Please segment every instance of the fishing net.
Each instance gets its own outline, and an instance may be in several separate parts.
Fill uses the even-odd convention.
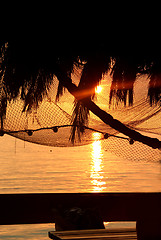
[[[58,102],[55,102],[56,92],[58,84],[57,79],[54,79],[47,97],[46,96],[36,109],[33,107],[29,112],[23,111],[24,105],[23,101],[19,98],[8,102],[6,116],[1,125],[1,130],[0,132],[1,136],[8,134],[23,140],[38,144],[56,147],[67,147],[84,145],[93,143],[95,141],[101,141],[103,149],[111,152],[119,156],[136,160],[160,160],[160,150],[149,147],[139,142],[129,141],[128,137],[121,134],[104,123],[97,117],[91,113],[90,114],[88,127],[84,125],[84,132],[81,136],[81,140],[77,135],[74,144],[71,142],[70,137],[71,134],[73,105],[74,99],[70,93],[66,91]],[[109,93],[111,80],[108,75],[105,77],[109,79],[103,79],[101,85],[102,91],[98,94],[96,94],[94,101],[98,106],[129,127],[149,136],[157,137],[157,138],[161,137],[161,109],[159,105],[150,106],[149,102],[147,99],[148,80],[138,79],[134,87],[134,102],[133,106],[127,107],[120,103],[114,102],[109,105]]]

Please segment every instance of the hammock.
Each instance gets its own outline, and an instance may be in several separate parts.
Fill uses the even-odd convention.
[[[74,98],[67,92],[62,96],[59,102],[55,102],[56,91],[55,90],[58,83],[57,79],[54,80],[47,98],[46,96],[37,109],[33,109],[29,112],[23,111],[24,105],[23,101],[19,98],[8,103],[7,108],[6,117],[1,125],[0,135],[8,134],[23,140],[38,144],[56,147],[65,147],[78,146],[90,144],[96,141],[101,141],[103,149],[111,152],[119,156],[135,160],[145,160],[149,161],[160,160],[161,158],[160,150],[149,147],[139,142],[134,142],[102,122],[100,119],[93,114],[90,114],[88,127],[84,125],[84,132],[81,136],[81,140],[77,135],[74,144],[70,141],[72,112]],[[104,85],[104,80],[101,88],[104,88],[101,94],[98,94],[95,99],[95,103],[114,117],[132,129],[139,131],[150,136],[157,137],[157,138],[161,137],[161,109],[159,105],[150,106],[149,102],[145,95],[141,98],[136,96],[137,101],[134,101],[134,105],[129,107],[124,107],[122,104],[112,107],[117,104],[108,105],[109,99],[108,85]],[[146,93],[145,88],[142,90]]]

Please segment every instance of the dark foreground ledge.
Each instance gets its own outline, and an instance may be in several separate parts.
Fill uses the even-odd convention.
[[[49,232],[49,238],[56,240],[80,240],[78,239],[85,240],[108,240],[112,239],[123,240],[129,240],[133,239],[133,240],[137,239],[136,233],[135,229],[131,229],[127,228],[129,229],[114,229],[110,230],[104,229],[91,230],[65,231],[57,232],[59,231]]]
[[[161,222],[161,193],[77,193],[39,193],[37,194],[0,194],[0,225],[19,224],[47,223],[55,222],[54,212],[53,209],[61,208],[66,209],[73,207],[88,208],[97,208],[104,222],[105,221],[142,221],[142,219],[147,220],[153,222]]]

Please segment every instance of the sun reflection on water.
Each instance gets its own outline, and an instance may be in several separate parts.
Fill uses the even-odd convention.
[[[102,169],[103,171],[103,164],[102,160],[103,156],[101,144],[100,138],[100,134],[98,133],[93,133],[93,137],[95,141],[93,142],[92,146],[92,150],[91,157],[92,155],[91,170],[91,174],[90,176],[93,187],[92,191],[95,192],[101,192],[105,190],[106,189],[105,184],[106,186],[106,181],[105,183]]]

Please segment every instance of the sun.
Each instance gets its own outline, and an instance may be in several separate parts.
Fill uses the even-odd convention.
[[[102,91],[102,87],[101,86],[97,86],[95,89],[96,94],[97,93],[100,93]]]

